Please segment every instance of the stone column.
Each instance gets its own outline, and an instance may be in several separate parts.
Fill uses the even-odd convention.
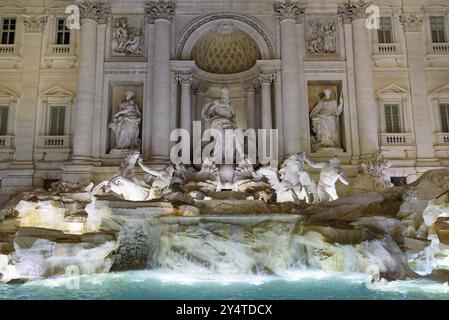
[[[261,87],[262,101],[261,105],[262,105],[261,111],[262,119],[262,129],[272,129],[273,127],[272,119],[271,96],[271,84],[273,80],[274,76],[273,74],[259,74],[259,80]]]
[[[191,74],[179,74],[177,78],[181,86],[181,104],[180,117],[181,115],[180,124],[180,128],[188,130],[190,133],[192,123],[191,98],[190,94],[192,81],[193,79]]]
[[[150,19],[153,19],[154,25],[153,82],[151,124],[151,140],[150,144],[151,152],[151,158],[156,161],[168,161],[169,157],[170,119],[170,93],[171,89],[170,74],[170,27],[174,12],[174,3],[171,1],[149,1],[145,7]]]
[[[18,103],[17,121],[18,129],[16,133],[15,140],[16,151],[14,161],[20,163],[22,169],[32,169],[33,165],[32,163],[33,159],[36,117],[38,101],[40,73],[38,60],[40,62],[41,53],[43,30],[48,18],[45,16],[23,16],[24,29],[23,50],[23,73],[21,97],[20,105]],[[23,172],[30,176],[25,178],[30,181],[23,181],[25,185],[33,185],[32,172]],[[18,177],[15,183],[21,184],[23,179]]]
[[[202,108],[205,103],[204,101],[205,99],[207,88],[204,84],[200,81],[197,86],[196,90],[196,94],[197,98],[196,101],[195,120],[200,121],[201,121],[201,116]]]
[[[296,20],[305,11],[299,7],[299,3],[287,1],[283,2],[278,1],[274,5],[275,16],[280,20],[281,36],[282,82],[283,131],[284,147],[284,153],[290,154],[302,151],[303,147],[300,139],[302,132],[300,125],[302,117],[306,117],[309,115],[303,113],[299,106],[299,102],[300,98],[299,93],[297,40],[296,33]]]
[[[247,128],[250,129],[257,129],[256,110],[255,90],[253,85],[251,84],[250,84],[246,93],[247,106],[246,110],[247,120]]]
[[[110,12],[110,7],[97,1],[82,0],[77,3],[80,9],[81,22],[80,45],[79,66],[78,71],[77,100],[75,110],[75,122],[73,146],[73,159],[80,161],[87,161],[91,160],[92,152],[93,126],[95,97],[96,75],[96,60],[97,38],[97,22],[103,21]]]
[[[378,150],[378,123],[373,83],[373,73],[371,65],[371,60],[369,36],[369,30],[364,23],[367,16],[365,12],[367,5],[364,1],[360,1],[340,6],[338,11],[343,18],[345,24],[352,22],[353,33],[354,71],[358,123],[359,141],[361,157],[366,158]],[[345,99],[347,104],[349,99]]]
[[[414,121],[417,158],[417,165],[435,165],[433,146],[433,135],[431,125],[431,109],[428,103],[425,81],[426,75],[424,58],[426,54],[426,48],[424,45],[424,33],[422,29],[423,19],[414,15],[401,15],[400,20],[405,33],[406,46],[406,50],[408,65],[413,117]]]

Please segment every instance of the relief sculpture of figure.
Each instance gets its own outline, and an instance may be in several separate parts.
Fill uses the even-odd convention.
[[[139,137],[141,120],[142,116],[138,106],[135,102],[134,97],[135,97],[135,93],[131,91],[127,91],[125,100],[121,102],[118,112],[113,117],[111,122],[108,127],[111,128],[115,136],[115,149],[139,149],[141,144]]]
[[[328,87],[324,91],[324,96],[315,106],[310,113],[310,117],[312,121],[312,129],[315,135],[315,140],[313,143],[312,148],[314,152],[322,148],[340,148],[340,135],[338,125],[339,117],[343,110],[343,95],[340,99],[338,106],[336,100],[331,99],[332,91]]]
[[[116,21],[113,33],[112,34],[112,51],[115,53],[124,53],[126,47],[125,44],[128,40],[128,28],[126,19],[122,19],[121,21]]]
[[[319,202],[324,201],[331,201],[336,200],[339,198],[336,190],[335,185],[339,179],[343,184],[348,185],[349,181],[340,166],[341,164],[341,159],[337,156],[332,157],[329,162],[314,162],[303,153],[302,159],[312,167],[321,169],[320,176],[317,189],[317,196]]]
[[[130,55],[137,55],[135,56],[143,55],[143,45],[144,43],[141,30],[137,30],[134,35],[132,39],[128,40],[125,44],[126,49],[126,53]]]

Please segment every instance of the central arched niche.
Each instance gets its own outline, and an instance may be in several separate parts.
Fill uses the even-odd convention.
[[[257,44],[252,37],[245,32],[236,27],[232,22],[223,22],[212,29],[198,39],[191,52],[191,58],[199,68],[205,71],[216,74],[230,74],[239,73],[250,69],[256,64],[257,60],[261,59],[261,53]]]

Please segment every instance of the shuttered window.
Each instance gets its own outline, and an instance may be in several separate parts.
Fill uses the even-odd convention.
[[[64,106],[51,106],[50,109],[49,130],[49,135],[54,136],[63,136],[65,132],[65,119],[66,107]]]
[[[386,130],[387,133],[400,133],[400,116],[399,105],[397,104],[385,104],[384,106],[385,110],[385,114]]]
[[[445,17],[441,16],[442,17],[437,16],[439,17],[433,16],[435,17],[430,17],[430,22],[432,41],[434,43],[444,43],[446,42],[445,21]]]
[[[449,103],[447,104],[440,104],[440,110],[441,124],[442,132],[449,132]]]
[[[0,106],[0,136],[4,135],[8,135],[7,134],[8,119],[9,107],[8,106]]]
[[[392,43],[392,27],[391,18],[389,17],[380,17],[380,23],[378,31],[378,39],[379,43]]]
[[[16,19],[12,18],[5,18],[1,20],[1,44],[14,44],[15,38],[16,23]]]

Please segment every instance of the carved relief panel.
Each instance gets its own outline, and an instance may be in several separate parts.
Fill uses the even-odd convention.
[[[116,16],[111,18],[109,25],[109,57],[115,60],[123,60],[119,58],[134,58],[140,60],[139,58],[144,58],[146,55],[145,26],[143,17],[139,16]]]
[[[305,25],[306,54],[310,56],[334,55],[338,55],[337,40],[338,35],[337,26],[337,18],[333,16],[306,16]]]

